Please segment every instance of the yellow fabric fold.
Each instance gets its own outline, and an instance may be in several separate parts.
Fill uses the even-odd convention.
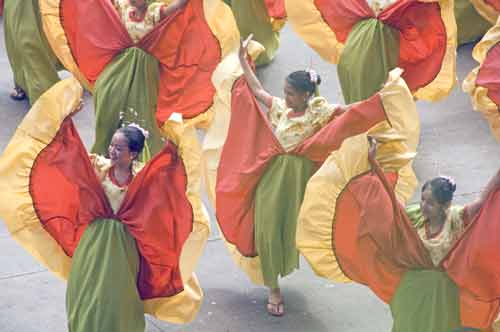
[[[64,67],[74,75],[87,90],[92,91],[92,88],[86,78],[80,71],[73,56],[64,30],[62,24],[60,10],[61,0],[39,0],[39,6],[40,8],[42,25],[49,44],[57,57]]]
[[[429,101],[437,101],[446,97],[452,90],[456,82],[456,59],[457,37],[457,27],[454,12],[454,0],[441,0],[437,1],[433,0],[419,0],[422,2],[438,2],[440,7],[441,15],[446,31],[447,36],[446,49],[441,68],[439,72],[432,82],[414,92],[416,98]]]
[[[342,50],[344,46],[340,41],[338,41],[334,32],[324,20],[320,12],[315,5],[313,0],[285,0],[285,5],[288,19],[294,31],[312,48],[320,55],[322,59],[336,65],[339,61]]]
[[[232,88],[236,80],[243,74],[238,57],[238,48],[236,48],[223,59],[214,72],[212,76],[212,82],[216,89],[216,94],[214,98],[214,103],[209,111],[213,113],[213,119],[206,131],[202,146],[202,164],[204,184],[210,201],[214,207],[216,202],[215,190],[217,174],[221,153],[228,134],[231,108]],[[259,257],[245,257],[241,255],[234,245],[231,244],[224,239],[224,242],[233,260],[248,276],[253,283],[260,285],[264,285],[262,274],[260,261]],[[250,56],[255,60],[263,50],[262,45],[252,41],[248,48]]]
[[[490,22],[490,23],[495,24],[499,16],[499,14],[492,6],[488,4],[483,0],[470,0],[470,1],[473,5],[478,13],[484,18]]]
[[[480,65],[472,70],[467,76],[462,85],[463,92],[469,93],[474,110],[480,112],[486,119],[495,138],[500,142],[500,108],[488,95],[488,89],[484,87],[476,85],[476,82],[479,71],[487,56],[489,51],[500,42],[500,18],[495,25],[489,30],[478,44],[474,47],[472,55],[474,59],[480,63]]]
[[[338,282],[349,282],[349,278],[343,273],[335,257],[334,238],[335,211],[337,200],[351,180],[355,177],[371,170],[368,160],[368,135],[375,137],[379,143],[376,158],[385,171],[397,171],[396,196],[403,203],[410,198],[417,185],[416,178],[411,165],[412,160],[416,153],[420,130],[418,113],[411,93],[403,80],[400,76],[402,71],[397,68],[390,72],[388,81],[379,93],[388,119],[376,125],[367,132],[345,140],[339,150],[333,152],[318,171],[313,176],[309,181],[300,213],[297,228],[296,244],[299,250],[305,257],[317,275]]]
[[[225,4],[222,0],[204,0],[203,4],[204,8],[205,18],[212,32],[219,42],[222,51],[221,58],[223,58],[233,50],[239,47],[240,37],[238,28],[230,7]]]
[[[52,142],[65,118],[70,115],[79,104],[83,91],[81,86],[75,78],[69,78],[56,84],[39,98],[23,120],[0,158],[0,210],[0,216],[5,222],[9,231],[14,239],[43,265],[60,277],[65,279],[69,273],[71,265],[71,260],[58,244],[42,226],[35,211],[30,193],[30,174],[35,160],[41,151]]]

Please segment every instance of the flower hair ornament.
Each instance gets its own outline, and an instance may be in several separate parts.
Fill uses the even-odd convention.
[[[311,83],[315,84],[316,86],[318,83],[318,79],[319,77],[316,71],[312,69],[308,69],[305,71],[309,74]]]
[[[145,139],[148,139],[149,135],[149,132],[143,128],[139,125],[135,123],[131,123],[126,126],[137,128],[135,129],[137,129],[144,135]]]

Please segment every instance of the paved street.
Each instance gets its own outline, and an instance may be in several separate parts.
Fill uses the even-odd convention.
[[[244,273],[233,264],[218,234],[214,230],[197,272],[205,293],[205,299],[197,320],[186,326],[170,325],[148,317],[148,331],[235,332],[271,331],[276,332],[286,331],[389,332],[391,325],[391,318],[388,306],[381,302],[365,287],[352,284],[335,284],[316,277],[304,260],[300,270],[283,281],[283,289],[287,314],[282,318],[271,318],[265,311],[266,291],[251,284]],[[468,96],[458,86],[446,100],[434,104],[419,102],[418,107],[421,118],[421,142],[415,164],[417,175],[421,181],[439,174],[451,175],[457,182],[457,203],[464,203],[475,198],[477,193],[499,166],[500,146],[493,138],[486,123],[478,113],[473,112]],[[65,312],[65,283],[54,276],[39,264],[10,237],[4,224],[0,221],[0,332],[38,332],[43,331],[58,332],[67,331]],[[285,76],[291,71],[308,67],[311,62],[322,78],[321,93],[332,102],[341,102],[341,95],[334,65],[325,63],[295,35],[288,25],[282,33],[282,45],[277,58],[272,64],[260,70],[259,74],[265,85],[273,94],[280,95]],[[0,29],[0,152],[4,149],[16,127],[28,110],[27,102],[14,102],[8,96],[12,86],[12,77],[3,42],[3,28]],[[76,116],[76,124],[87,146],[91,145],[93,138],[93,111],[91,97],[87,95],[85,109]],[[458,55],[458,77],[461,82],[465,76],[476,64],[471,57],[471,45],[460,48]]]

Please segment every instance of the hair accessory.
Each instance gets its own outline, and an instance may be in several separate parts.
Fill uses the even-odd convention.
[[[312,69],[308,69],[305,71],[309,73],[311,83],[315,84],[316,86],[318,83],[318,75],[316,71]]]
[[[143,128],[139,125],[135,123],[131,123],[127,125],[130,127],[133,127],[141,131],[141,132],[144,136],[146,140],[147,139],[149,138],[149,132]]]

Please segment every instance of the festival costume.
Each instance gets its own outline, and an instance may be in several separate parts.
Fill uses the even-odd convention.
[[[408,129],[409,122],[392,122],[395,130],[393,135],[380,135],[384,132],[371,133],[379,142],[376,157],[376,166],[372,167],[368,160],[368,143],[365,136],[345,142],[341,149],[334,152],[309,182],[299,220],[297,235],[297,246],[317,275],[339,282],[353,281],[368,286],[380,299],[389,304],[394,321],[392,331],[397,332],[427,331],[440,332],[466,327],[488,330],[496,319],[500,307],[499,292],[500,271],[495,263],[499,258],[498,243],[496,236],[500,226],[498,222],[500,191],[490,195],[479,214],[473,218],[468,217],[467,209],[452,207],[440,234],[428,234],[419,207],[411,206],[406,209],[400,204],[412,196],[407,181],[401,173],[413,157],[419,133]],[[400,146],[395,151],[391,146]]]
[[[139,28],[128,20],[123,23],[120,14],[109,0],[78,1],[74,0],[57,1],[41,0],[42,21],[50,43],[62,63],[93,93],[96,113],[96,139],[92,152],[104,154],[114,132],[120,125],[135,122],[149,131],[150,135],[147,146],[141,156],[141,160],[147,160],[161,149],[164,143],[160,129],[174,112],[180,113],[185,119],[192,119],[203,114],[212,106],[215,90],[211,82],[213,72],[225,55],[237,46],[239,36],[231,13],[221,0],[193,0],[158,23],[150,30],[150,26]],[[149,16],[156,16],[158,4],[154,3],[148,9]],[[149,30],[143,37],[134,42],[143,33]],[[131,29],[130,34],[126,27]]]
[[[225,105],[231,105],[230,111],[216,112],[212,126],[208,128],[203,147],[203,154],[209,198],[215,203],[217,220],[227,246],[234,260],[247,274],[254,283],[275,287],[279,276],[284,277],[298,266],[298,254],[294,245],[295,224],[302,201],[303,193],[310,177],[332,151],[336,150],[346,138],[362,133],[382,122],[386,117],[380,101],[382,92],[357,105],[353,105],[350,110],[332,120],[332,116],[321,119],[323,126],[315,126],[315,130],[305,140],[301,138],[286,148],[279,142],[288,143],[276,137],[272,129],[278,129],[276,119],[270,123],[259,107],[240,72],[236,71],[234,75],[226,81],[217,82],[218,92]],[[315,98],[310,105],[322,105],[324,111],[335,108],[321,98]],[[273,98],[273,106],[284,102]],[[270,116],[272,120],[279,113],[271,111]],[[233,68],[240,68],[235,63]],[[239,61],[235,55],[234,62]]]
[[[481,64],[471,71],[464,81],[462,86],[464,91],[470,94],[473,108],[484,116],[488,122],[492,132],[496,139],[500,141],[500,115],[499,111],[500,99],[500,82],[498,78],[498,72],[500,65],[500,20],[496,25],[492,27],[475,47],[472,54],[474,59]]]
[[[474,41],[482,37],[491,26],[491,23],[481,16],[474,7],[471,0],[454,0],[455,15],[457,26],[457,37],[458,45],[460,45]]]
[[[288,18],[294,30],[326,61],[337,64],[337,70],[345,102],[350,103],[366,99],[381,88],[389,71],[396,67],[404,69],[403,78],[416,98],[431,101],[435,101],[447,96],[455,84],[456,58],[456,27],[453,11],[453,1],[445,0],[383,0],[285,0]]]
[[[266,50],[259,55],[255,62],[257,66],[270,63],[274,58],[279,47],[280,37],[280,29],[284,26],[286,19],[284,0],[225,0],[227,4],[231,6],[233,12],[242,38],[246,38],[249,34],[253,33],[253,39],[262,45]]]
[[[208,237],[208,222],[196,218],[195,204],[187,189],[199,179],[184,164],[173,145],[169,143],[141,169],[136,166],[133,178],[126,188],[119,188],[113,183],[109,160],[102,157],[88,156],[72,122],[71,115],[78,105],[83,91],[81,86],[73,77],[57,84],[42,96],[22,122],[0,160],[0,171],[2,175],[0,213],[14,239],[54,273],[63,278],[68,278],[67,307],[70,331],[122,331],[125,325],[129,331],[144,331],[144,313],[148,313],[160,319],[176,323],[185,323],[194,319],[201,303],[202,293],[193,270]]]
[[[4,3],[0,4],[4,10],[3,16],[4,28],[5,42],[7,54],[13,73],[15,84],[25,91],[31,105],[47,90],[53,85],[59,81],[58,70],[60,69],[60,65],[56,57],[50,47],[46,39],[42,26],[38,0],[8,0]]]

